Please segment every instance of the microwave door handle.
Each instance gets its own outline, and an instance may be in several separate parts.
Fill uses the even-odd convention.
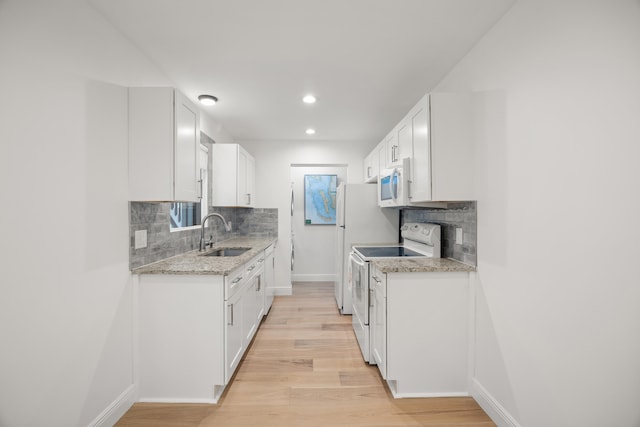
[[[398,187],[400,183],[399,180],[400,180],[400,176],[399,172],[397,168],[394,168],[391,177],[390,184],[391,188],[390,189],[391,196],[394,202],[397,202],[398,196]],[[398,177],[398,180],[396,181],[395,177]]]

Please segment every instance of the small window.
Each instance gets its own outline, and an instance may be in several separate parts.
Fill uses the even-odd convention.
[[[170,210],[170,230],[173,231],[189,227],[193,227],[201,225],[203,217],[207,215],[208,211],[208,150],[206,146],[200,144],[200,179],[202,182],[202,193],[201,202],[196,203],[192,202],[181,202],[171,203]]]
[[[201,203],[185,202],[179,202],[175,203],[172,203],[170,209],[170,227],[171,229],[188,227],[200,225],[201,223]]]

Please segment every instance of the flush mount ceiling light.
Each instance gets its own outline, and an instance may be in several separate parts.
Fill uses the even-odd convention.
[[[316,97],[313,95],[309,94],[305,96],[302,99],[304,103],[308,104],[312,104],[316,102]]]
[[[306,129],[305,133],[308,135],[312,135],[316,133],[315,129],[311,128],[307,128],[309,129]]]
[[[218,98],[214,96],[210,95],[203,94],[203,95],[198,96],[198,100],[199,100],[201,104],[208,106],[214,105],[218,102]]]

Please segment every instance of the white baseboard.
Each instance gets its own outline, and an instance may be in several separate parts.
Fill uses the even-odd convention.
[[[521,427],[520,425],[506,409],[474,378],[471,382],[471,396],[476,400],[479,405],[487,414],[498,427]]]
[[[336,274],[296,274],[292,276],[292,282],[335,282]]]
[[[283,288],[285,287],[281,288],[271,288],[269,289],[273,289],[273,295],[276,296],[288,296],[292,295],[292,289],[291,287]]]
[[[217,404],[218,399],[207,399],[185,398],[140,398],[138,402],[147,403],[168,403],[191,404]]]
[[[393,397],[397,399],[412,398],[428,398],[451,397],[468,397],[470,393],[464,392],[455,392],[433,393],[392,393]]]
[[[89,427],[110,427],[116,424],[116,423],[131,407],[135,402],[135,385],[132,384],[128,386],[126,390],[122,393],[100,414],[89,424]]]

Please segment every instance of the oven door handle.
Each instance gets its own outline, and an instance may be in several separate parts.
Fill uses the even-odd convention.
[[[358,255],[353,252],[351,252],[350,257],[351,260],[356,264],[361,267],[364,267],[365,265],[365,261],[361,259]]]

